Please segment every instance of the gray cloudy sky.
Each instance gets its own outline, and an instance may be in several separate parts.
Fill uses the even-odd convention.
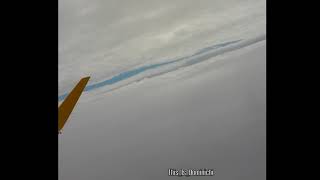
[[[266,176],[266,116],[265,111],[266,79],[265,75],[266,51],[265,38],[258,43],[216,56],[211,57],[200,63],[137,82],[109,92],[104,89],[83,93],[59,137],[59,180],[132,179],[140,180],[147,179],[181,179],[177,177],[168,177],[167,172],[168,168],[213,168],[216,172],[215,177],[190,177],[184,179],[253,180],[264,180]],[[265,37],[266,29],[266,0],[260,0],[59,0],[59,95],[67,92],[84,76],[91,76],[89,84],[109,78],[114,75],[137,66],[162,62],[175,57],[186,56],[211,45],[242,39],[244,40],[257,37]]]
[[[180,56],[190,53],[205,46],[225,41],[254,36],[265,33],[265,0],[160,0],[59,0],[59,95],[70,89],[81,77],[91,75],[91,82],[100,81],[131,67],[151,62],[160,61],[165,58]]]

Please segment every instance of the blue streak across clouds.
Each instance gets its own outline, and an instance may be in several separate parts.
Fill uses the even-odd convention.
[[[189,56],[184,57],[169,61],[166,62],[149,65],[144,66],[134,69],[126,71],[112,77],[112,78],[96,83],[89,85],[83,90],[85,91],[90,91],[98,88],[117,83],[123,80],[125,80],[134,76],[148,70],[158,68],[162,66],[163,66],[179,62],[191,57],[206,53],[206,52],[232,44],[233,44],[238,42],[242,40],[238,40],[234,41],[231,41],[211,46],[204,48]],[[58,97],[58,101],[61,101],[65,99],[69,93],[64,93],[66,94],[61,95]]]

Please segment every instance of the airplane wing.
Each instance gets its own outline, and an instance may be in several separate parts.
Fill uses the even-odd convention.
[[[85,87],[90,78],[91,77],[84,77],[86,78],[82,78],[62,103],[59,108],[58,113],[58,132],[62,132],[61,131],[70,115],[75,106]]]

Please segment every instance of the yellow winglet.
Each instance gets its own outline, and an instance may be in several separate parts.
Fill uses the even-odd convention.
[[[90,78],[91,77],[84,77],[86,78],[82,78],[62,103],[59,108],[58,117],[58,131],[60,135],[61,131],[70,115],[74,108],[86,85]]]

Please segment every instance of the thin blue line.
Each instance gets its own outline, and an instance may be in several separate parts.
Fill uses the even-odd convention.
[[[90,91],[107,85],[111,85],[123,80],[127,79],[143,72],[148,70],[157,68],[161,66],[163,66],[181,61],[187,58],[188,58],[201,54],[205,53],[211,50],[223,47],[240,41],[242,40],[235,40],[237,41],[232,41],[215,45],[201,49],[201,50],[189,56],[184,57],[176,59],[171,61],[144,66],[131,70],[124,72],[121,73],[111,78],[104,81],[89,85],[83,90],[86,91]],[[58,101],[64,100],[67,96],[70,93],[66,93],[58,97]]]

